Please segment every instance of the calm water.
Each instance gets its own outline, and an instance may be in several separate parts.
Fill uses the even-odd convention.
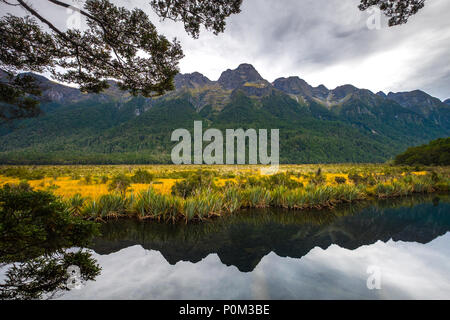
[[[238,215],[196,225],[168,225],[130,221],[111,222],[103,226],[103,236],[93,243],[94,257],[102,267],[102,273],[95,281],[87,283],[81,290],[73,290],[59,297],[65,299],[417,299],[450,299],[450,201],[447,195],[438,197],[416,198],[357,205],[328,211],[297,212],[278,210],[260,210],[244,211]],[[369,290],[367,284],[371,272],[381,289]]]

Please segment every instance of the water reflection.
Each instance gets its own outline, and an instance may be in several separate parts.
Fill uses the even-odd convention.
[[[103,237],[97,240],[93,246],[94,256],[103,268],[102,273],[95,282],[90,282],[82,290],[72,290],[61,298],[68,299],[419,299],[450,299],[450,241],[450,204],[447,197],[441,197],[441,202],[434,198],[419,198],[380,202],[375,205],[361,204],[355,207],[325,212],[294,212],[251,211],[222,220],[194,226],[145,224],[123,221],[104,225]],[[374,266],[380,270],[381,290],[368,290],[367,283],[369,266]]]
[[[412,242],[427,243],[450,230],[450,205],[445,197],[438,203],[434,197],[384,201],[373,204],[363,204],[327,211],[292,212],[280,210],[252,210],[227,218],[204,224],[192,225],[170,225],[138,222],[134,221],[119,221],[106,224],[102,228],[103,237],[97,240],[92,248],[96,252],[102,255],[109,254],[134,245],[140,245],[145,249],[159,251],[168,262],[173,265],[180,261],[198,262],[215,252],[224,265],[237,267],[242,272],[252,272],[263,257],[272,252],[281,257],[301,258],[315,247],[325,249],[334,243],[340,247],[353,250],[363,245],[372,244],[379,240],[385,242],[391,239]]]

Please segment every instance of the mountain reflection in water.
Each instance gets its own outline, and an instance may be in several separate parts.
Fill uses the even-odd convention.
[[[163,299],[313,299],[446,298],[450,298],[450,232],[450,204],[448,196],[433,196],[381,201],[376,203],[363,203],[327,211],[248,210],[232,216],[194,225],[144,223],[128,220],[106,223],[102,228],[103,236],[95,241],[92,248],[103,270],[97,281],[89,283],[81,290],[73,290],[62,298]],[[382,290],[369,290],[366,285],[368,266],[375,266],[381,270]]]

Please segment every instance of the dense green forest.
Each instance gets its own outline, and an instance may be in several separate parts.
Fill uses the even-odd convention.
[[[259,129],[280,128],[280,162],[285,163],[379,162],[383,162],[405,146],[400,140],[407,138],[406,134],[396,130],[383,136],[358,128],[341,119],[321,120],[313,116],[306,107],[302,107],[291,99],[289,103],[281,103],[276,96],[264,98],[259,107],[247,96],[238,95],[219,113],[197,113],[193,105],[186,99],[176,99],[160,103],[138,117],[133,115],[131,103],[119,109],[110,104],[82,105],[64,107],[39,118],[25,120],[17,124],[18,128],[3,137],[0,143],[0,162],[8,164],[66,164],[77,163],[81,164],[170,163],[170,153],[175,143],[170,141],[171,133],[178,128],[187,128],[192,135],[194,120],[202,120],[204,129],[218,127],[224,134],[226,129],[250,128]],[[412,132],[419,132],[423,131],[418,128]]]
[[[421,91],[415,91],[390,98],[348,85],[329,90],[322,86],[315,88],[296,77],[278,79],[272,84],[261,78],[251,65],[241,65],[238,69],[226,71],[216,83],[197,73],[177,76],[175,83],[177,89],[161,97],[153,98],[135,97],[121,91],[113,84],[109,90],[101,94],[84,94],[77,90],[53,83],[43,77],[39,78],[45,88],[40,106],[43,112],[39,117],[0,123],[0,164],[160,164],[171,163],[171,150],[178,143],[170,141],[172,132],[180,127],[193,132],[194,121],[202,120],[204,131],[210,128],[220,129],[224,135],[226,129],[280,129],[280,163],[296,163],[383,162],[391,159],[409,147],[450,135],[450,107]]]
[[[430,142],[429,144],[409,148],[403,153],[399,155],[395,158],[395,163],[398,164],[414,165],[418,164],[427,165],[438,165],[445,166],[450,165],[450,138],[442,138]]]

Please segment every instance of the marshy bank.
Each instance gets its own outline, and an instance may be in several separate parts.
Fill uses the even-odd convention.
[[[359,201],[410,196],[414,194],[428,194],[438,192],[447,192],[449,188],[449,179],[434,172],[426,172],[418,174],[403,174],[398,176],[349,174],[347,178],[340,176],[335,176],[335,184],[327,182],[327,178],[319,170],[314,174],[306,176],[293,174],[289,172],[276,174],[271,176],[248,177],[229,180],[222,185],[215,184],[213,172],[205,171],[198,171],[184,179],[175,183],[170,194],[161,194],[151,187],[147,190],[127,196],[125,191],[120,194],[110,194],[102,196],[96,200],[83,202],[83,199],[77,196],[68,200],[68,204],[72,209],[88,219],[104,221],[113,218],[123,218],[128,217],[140,220],[151,220],[166,222],[184,221],[185,223],[226,216],[237,212],[243,209],[260,208],[280,208],[289,210],[330,209],[337,205]]]
[[[231,215],[244,209],[265,208],[277,208],[287,210],[312,210],[332,209],[339,205],[388,198],[406,197],[417,194],[447,193],[450,189],[450,170],[446,167],[399,167],[384,165],[347,165],[311,166],[284,166],[279,173],[272,175],[260,175],[257,167],[247,166],[234,168],[228,167],[201,166],[197,168],[191,166],[171,167],[164,166],[130,167],[121,166],[97,167],[4,167],[0,172],[5,178],[2,184],[7,188],[38,189],[58,195],[72,215],[88,220],[101,221],[123,218],[131,218],[142,221],[175,222],[196,222]]]

